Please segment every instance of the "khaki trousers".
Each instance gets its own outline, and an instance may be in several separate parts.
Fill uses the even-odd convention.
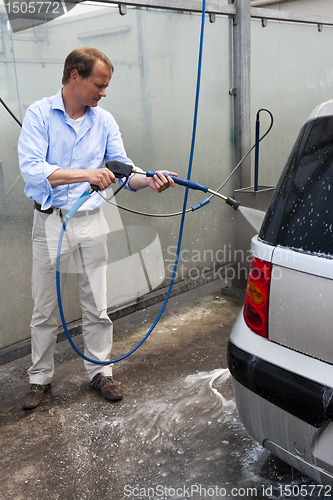
[[[110,359],[112,343],[112,323],[107,314],[106,272],[107,266],[107,235],[109,231],[108,225],[101,210],[96,214],[79,217],[73,217],[68,223],[64,235],[61,252],[60,269],[61,274],[60,281],[62,290],[64,285],[67,272],[70,272],[70,258],[74,260],[77,276],[79,295],[82,312],[82,326],[84,345],[84,354],[91,359],[102,361]],[[52,214],[46,214],[35,210],[32,238],[33,254],[32,285],[32,293],[34,304],[31,326],[32,366],[28,369],[30,383],[41,384],[47,384],[51,382],[54,372],[54,353],[56,342],[59,317],[56,288],[56,262],[58,242],[61,229],[64,220],[60,210],[55,209]],[[113,374],[111,365],[99,365],[83,360],[90,381],[98,373],[108,376]]]

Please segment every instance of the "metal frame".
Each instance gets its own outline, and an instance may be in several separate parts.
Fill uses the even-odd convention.
[[[313,15],[277,10],[254,7],[251,7],[251,17],[256,18],[267,19],[277,21],[292,22],[309,24],[333,26],[333,18],[326,16]]]
[[[130,0],[122,2],[118,0],[90,0],[91,4],[96,2],[100,3],[117,4],[122,10],[124,6],[131,6],[158,9],[162,9],[186,12],[201,12],[202,8],[202,4],[200,0]],[[328,25],[333,26],[333,17],[305,14],[267,8],[255,7],[251,7],[250,12],[251,18],[258,18],[279,21]],[[237,3],[240,0],[229,0],[230,4],[222,5],[208,1],[206,7],[207,14],[213,13],[217,15],[226,15],[234,18],[237,13]],[[65,0],[68,2],[71,0]]]
[[[127,6],[156,9],[169,10],[191,13],[199,13],[202,9],[202,2],[199,0],[128,0],[121,2],[118,0],[89,0],[90,4],[99,3],[114,4],[118,5],[121,14],[125,15]],[[305,14],[267,8],[255,7],[250,7],[250,12],[251,18],[258,18],[270,20],[311,24],[333,26],[333,17]],[[208,1],[206,4],[206,10],[207,14],[212,14],[226,16],[236,18],[238,6],[242,0],[228,0],[230,3],[223,5]],[[7,17],[4,5],[0,9],[0,15]],[[70,3],[72,0],[66,0],[66,3]],[[73,0],[73,3],[78,3],[77,1]]]
[[[96,2],[101,3],[116,4],[120,6],[124,5],[147,8],[169,10],[185,12],[192,12],[194,13],[202,11],[202,2],[199,0],[130,0],[122,2],[118,0],[90,0],[92,4]],[[217,3],[207,1],[206,6],[206,10],[207,14],[214,13],[219,15],[234,16],[236,15],[236,6],[231,4],[221,5]],[[70,0],[66,0],[67,4]]]

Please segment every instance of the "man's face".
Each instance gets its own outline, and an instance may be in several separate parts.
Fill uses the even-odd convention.
[[[110,70],[104,62],[100,60],[97,60],[91,74],[88,78],[82,78],[77,72],[75,79],[76,80],[75,95],[78,102],[83,106],[88,106],[95,107],[101,98],[106,96],[106,89],[108,86],[112,75]]]

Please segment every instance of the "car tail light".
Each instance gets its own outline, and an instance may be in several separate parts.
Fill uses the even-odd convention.
[[[268,339],[268,307],[271,272],[272,264],[254,257],[253,258],[251,264],[248,278],[244,308],[244,318],[247,325],[257,334]]]

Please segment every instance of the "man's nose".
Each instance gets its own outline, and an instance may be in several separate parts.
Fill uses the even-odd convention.
[[[106,95],[106,89],[103,89],[98,93],[102,96],[100,97],[105,97]]]

